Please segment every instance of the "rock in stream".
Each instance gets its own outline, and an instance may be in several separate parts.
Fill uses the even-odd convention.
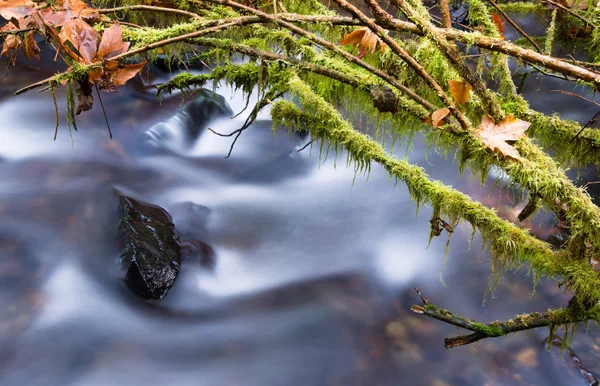
[[[123,263],[128,268],[124,281],[132,290],[145,298],[161,299],[166,296],[169,289],[174,283],[178,275],[181,263],[181,253],[179,239],[175,232],[171,217],[163,208],[120,195],[120,203],[123,210],[123,215],[119,230],[122,252],[121,258]]]

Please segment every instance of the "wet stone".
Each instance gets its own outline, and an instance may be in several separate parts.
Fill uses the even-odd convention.
[[[208,125],[209,121],[220,117],[229,116],[233,114],[231,109],[224,97],[210,90],[200,89],[197,93],[193,100],[188,103],[176,113],[168,119],[153,126],[145,132],[140,140],[140,144],[143,149],[150,150],[164,149],[177,152],[189,148]]]
[[[129,288],[145,298],[161,299],[166,296],[169,289],[174,283],[178,275],[181,263],[181,251],[178,237],[175,232],[171,217],[163,208],[127,197],[121,196],[120,201],[123,215],[119,229],[119,235],[122,251],[121,260],[127,270],[124,280]]]

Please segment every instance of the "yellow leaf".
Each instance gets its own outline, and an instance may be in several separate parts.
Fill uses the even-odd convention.
[[[471,85],[463,81],[452,80],[448,80],[449,89],[452,96],[456,104],[459,105],[465,103],[469,98],[472,87]]]

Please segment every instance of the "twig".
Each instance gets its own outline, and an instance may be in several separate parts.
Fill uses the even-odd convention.
[[[231,155],[235,144],[242,133],[244,131],[255,121],[260,110],[264,107],[272,102],[272,100],[276,99],[282,96],[286,91],[275,92],[275,90],[270,90],[260,101],[256,103],[251,113],[247,118],[241,128],[235,130],[230,133],[226,134],[221,133],[217,132],[211,128],[208,128],[208,130],[217,135],[221,137],[230,137],[235,135],[233,142],[232,141],[228,154],[224,157],[228,159]]]
[[[304,150],[309,146],[313,144],[316,140],[317,139],[314,139],[310,141],[301,148],[296,151],[299,152],[300,152]]]
[[[54,83],[51,83],[51,88],[55,110],[55,120],[56,120],[54,136],[54,142],[57,138],[57,136],[59,125],[59,112],[56,95]]]
[[[550,90],[550,92],[558,92],[563,94],[566,95],[579,98],[580,99],[584,100],[597,106],[600,107],[600,103],[597,102],[583,96],[575,93],[562,90]]]
[[[179,9],[154,6],[146,5],[130,5],[128,6],[118,7],[114,8],[98,9],[97,12],[101,14],[105,14],[126,11],[142,11],[155,12],[176,14],[192,18],[199,19],[203,19],[200,15],[195,13]]]
[[[507,22],[533,45],[540,54],[544,54],[542,50],[535,41],[516,24],[493,0],[488,0],[489,3],[504,17]]]
[[[105,120],[109,134],[110,139],[112,140],[113,138],[109,123],[103,102],[96,83],[94,83],[95,90],[96,90],[99,101],[101,105],[102,110]]]
[[[589,120],[588,121],[571,140],[569,143],[572,143],[590,124],[595,123],[600,116],[600,111],[599,111]]]
[[[452,28],[452,22],[451,15],[449,9],[449,1],[447,0],[439,0],[439,6],[441,17],[443,27],[448,29]]]

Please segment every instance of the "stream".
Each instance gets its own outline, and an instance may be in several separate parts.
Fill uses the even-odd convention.
[[[35,63],[16,66],[0,90],[0,386],[208,385],[288,386],[313,385],[587,385],[568,359],[543,346],[547,328],[448,350],[442,340],[457,333],[457,328],[411,313],[410,306],[421,302],[413,287],[440,306],[484,322],[565,305],[570,299],[551,282],[541,282],[535,292],[525,269],[502,276],[494,294],[484,296],[490,273],[489,255],[477,235],[469,249],[470,226],[460,225],[452,237],[447,263],[443,266],[446,235],[434,238],[428,248],[430,207],[416,211],[402,182],[396,185],[377,164],[367,177],[347,167],[345,154],[319,155],[319,144],[298,152],[310,139],[283,131],[273,136],[267,113],[241,135],[230,158],[225,158],[232,139],[219,137],[205,129],[228,133],[242,126],[247,114],[236,118],[205,115],[192,121],[201,134],[195,139],[182,134],[189,122],[174,113],[191,101],[175,94],[160,101],[134,81],[115,94],[102,94],[114,137],[110,141],[98,100],[92,110],[77,117],[79,131],[69,134],[64,117],[64,90],[57,91],[61,120],[57,141],[52,141],[55,115],[50,92],[11,96],[14,90],[52,74]],[[160,206],[171,212],[176,229],[184,239],[200,239],[214,250],[214,266],[184,258],[178,280],[163,300],[144,300],[124,286],[115,234],[119,216],[117,191]],[[480,186],[468,172],[460,177],[452,160],[440,156],[417,136],[412,151],[397,143],[394,153],[426,168],[429,174],[504,212],[513,210],[505,187]],[[583,101],[547,91],[568,86],[559,80],[530,77],[522,91],[535,107],[585,122],[597,111]],[[600,373],[600,330],[593,326],[577,334],[571,345],[587,369]],[[224,86],[216,89],[237,114],[245,104],[244,96]],[[152,149],[141,145],[144,132],[152,127],[163,131]],[[582,177],[596,181],[595,171]]]

